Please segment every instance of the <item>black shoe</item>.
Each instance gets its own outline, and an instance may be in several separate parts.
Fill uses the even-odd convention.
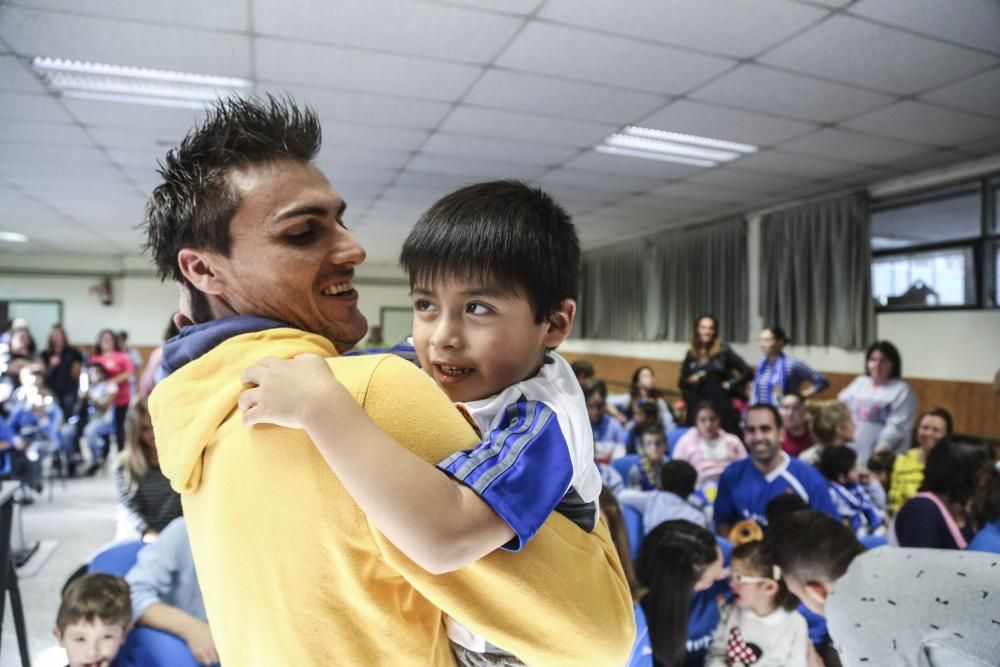
[[[101,464],[97,462],[93,462],[83,473],[86,477],[92,477],[101,469]]]

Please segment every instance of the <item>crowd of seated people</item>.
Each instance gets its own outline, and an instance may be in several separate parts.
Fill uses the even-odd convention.
[[[902,359],[893,343],[878,340],[865,351],[865,371],[833,400],[814,395],[829,387],[828,379],[782,351],[787,335],[778,327],[767,327],[761,337],[764,358],[752,383],[742,358],[718,339],[716,318],[707,316],[698,320],[691,350],[681,370],[680,388],[685,400],[672,405],[663,391],[630,392],[631,405],[612,397],[588,360],[573,363],[588,401],[597,461],[608,493],[615,497],[626,520],[610,522],[612,529],[631,530],[633,550],[622,554],[636,578],[637,604],[648,626],[649,658],[634,665],[840,665],[837,646],[852,656],[861,639],[831,635],[828,623],[843,623],[843,604],[825,609],[813,599],[797,599],[793,579],[786,581],[776,559],[788,557],[771,535],[773,526],[794,515],[811,531],[823,515],[847,531],[834,534],[852,558],[868,549],[912,549],[1000,551],[1000,467],[989,444],[955,435],[951,415],[941,407],[917,415],[918,396],[901,377]],[[651,369],[640,366],[633,375],[632,388]],[[833,590],[842,570],[827,580],[823,595]],[[663,410],[678,427],[663,432]],[[1000,652],[1000,634],[994,634],[988,641]],[[954,664],[933,655],[926,664]],[[628,522],[629,512],[642,518]]]

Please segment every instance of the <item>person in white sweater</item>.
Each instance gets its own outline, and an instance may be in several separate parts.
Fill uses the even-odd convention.
[[[799,601],[789,591],[781,577],[780,569],[773,564],[762,542],[756,541],[737,546],[732,553],[730,586],[732,590],[732,602],[724,608],[705,662],[705,667],[742,667],[747,664],[756,667],[806,667],[808,663],[809,641],[806,619],[796,611]]]

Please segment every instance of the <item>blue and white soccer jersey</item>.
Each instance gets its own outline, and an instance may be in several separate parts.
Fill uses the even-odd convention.
[[[767,526],[766,511],[768,503],[776,497],[786,493],[798,494],[811,508],[839,518],[829,494],[827,480],[810,465],[782,453],[784,460],[780,466],[765,476],[754,466],[751,458],[742,459],[729,465],[720,477],[714,507],[714,517],[716,524],[732,525],[743,519],[752,519],[762,526]]]
[[[570,365],[560,356],[551,352],[538,374],[490,398],[463,404],[484,438],[475,449],[456,453],[439,463],[438,467],[474,490],[515,531],[515,537],[503,549],[518,551],[527,543],[553,511],[558,511],[589,532],[596,524],[599,513],[598,499],[602,486],[601,476],[594,461],[593,437],[582,392]]]

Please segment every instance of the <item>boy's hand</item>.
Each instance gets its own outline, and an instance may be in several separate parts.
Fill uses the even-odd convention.
[[[244,425],[249,426],[265,423],[291,428],[305,429],[317,413],[329,411],[332,403],[341,393],[349,399],[349,394],[331,372],[327,363],[322,357],[311,354],[303,354],[289,360],[267,357],[246,369],[241,378],[244,383],[257,386],[245,389],[239,397],[239,408],[244,414]]]
[[[195,620],[185,634],[184,639],[197,662],[202,665],[212,665],[219,662],[219,657],[208,625]]]

